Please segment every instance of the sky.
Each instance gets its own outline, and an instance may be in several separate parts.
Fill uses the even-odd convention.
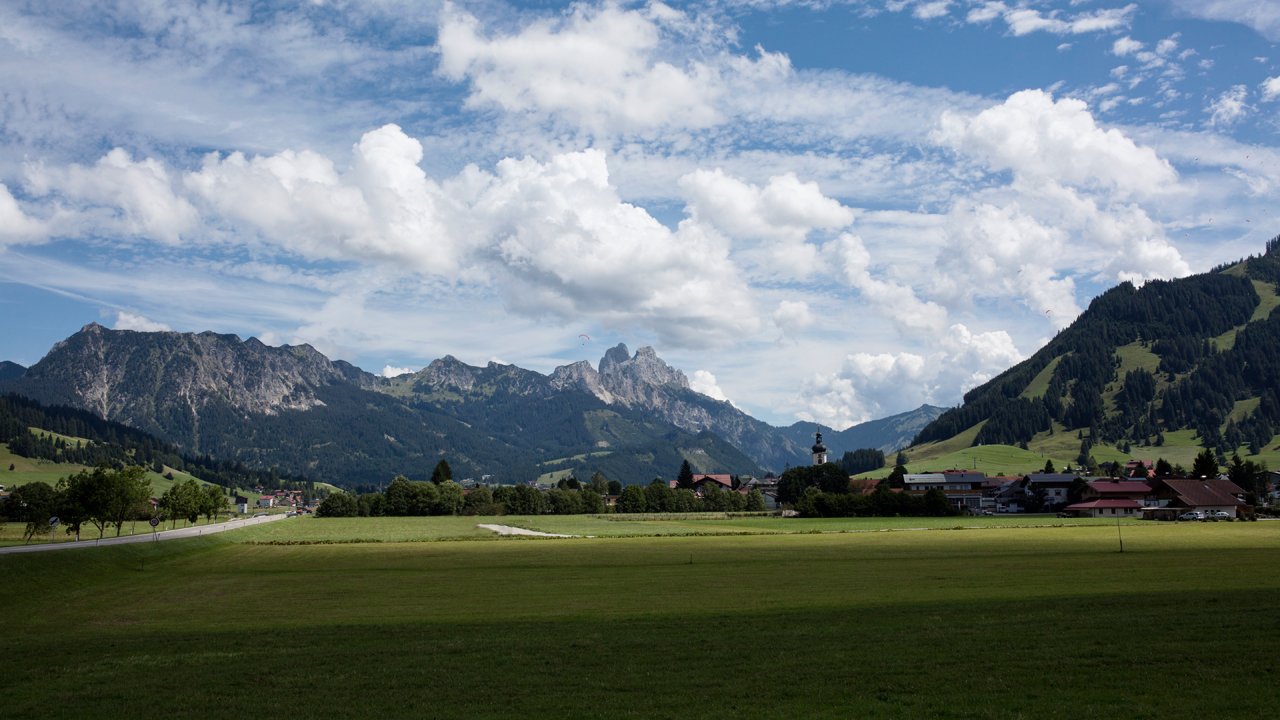
[[[652,346],[699,389],[778,426],[809,419],[840,428],[929,404],[944,405],[1035,352],[1110,286],[1190,275],[1258,253],[1280,230],[1276,199],[1280,175],[1280,4],[1245,0],[727,0],[691,3],[426,2],[419,0],[202,1],[192,0],[0,0],[0,357],[28,366],[90,321],[125,330],[233,333],[275,345],[304,343],[380,375],[414,371],[447,354],[472,364],[511,363],[544,373],[577,360],[596,362],[611,345]]]

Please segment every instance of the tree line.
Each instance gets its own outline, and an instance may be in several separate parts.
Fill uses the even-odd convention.
[[[121,468],[100,465],[61,479],[53,486],[43,482],[32,482],[14,488],[0,506],[0,515],[8,521],[24,524],[24,541],[30,541],[35,535],[56,529],[51,520],[57,518],[57,526],[78,538],[86,525],[96,529],[101,539],[111,527],[119,537],[124,523],[156,517],[181,518],[194,522],[202,515],[212,520],[228,509],[227,498],[221,487],[210,485],[201,488],[195,480],[188,480],[174,485],[162,495],[156,509],[151,506],[151,486],[144,467],[134,465]]]
[[[440,460],[429,481],[412,481],[401,475],[395,477],[384,490],[353,493],[332,493],[317,508],[317,517],[464,515],[602,514],[609,511],[604,497],[617,496],[616,513],[657,513],[762,511],[766,509],[764,496],[757,488],[745,494],[706,483],[701,491],[692,490],[692,472],[685,462],[678,476],[687,486],[673,488],[659,478],[646,486],[635,485],[623,486],[618,480],[607,480],[599,471],[586,483],[571,477],[561,479],[555,488],[545,491],[526,485],[502,485],[492,489],[481,485],[466,492],[453,480],[447,461]]]

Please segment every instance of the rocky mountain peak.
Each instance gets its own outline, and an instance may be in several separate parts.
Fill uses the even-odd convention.
[[[629,361],[631,356],[628,347],[623,343],[619,343],[618,345],[608,350],[602,358],[599,364],[599,368],[598,372],[603,375],[611,372],[621,365]]]
[[[649,346],[641,347],[633,356],[627,357],[627,349],[624,344],[620,344],[607,352],[600,362],[600,375],[606,386],[622,384],[659,387],[666,386],[688,387],[688,380],[682,372],[670,366],[661,359],[653,348]]]
[[[579,361],[569,365],[557,367],[553,372],[550,378],[551,386],[557,390],[568,389],[574,389],[589,393],[608,404],[612,404],[616,398],[605,388],[600,375],[594,367],[587,361]],[[602,367],[606,361],[602,360]]]
[[[446,388],[464,392],[470,391],[475,385],[477,368],[473,368],[450,354],[433,361],[424,369],[418,373],[419,382],[424,383],[436,389]]]

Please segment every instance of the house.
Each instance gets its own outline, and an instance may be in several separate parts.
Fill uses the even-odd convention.
[[[1123,499],[1136,501],[1140,504],[1144,503],[1153,491],[1149,482],[1134,478],[1123,479],[1119,478],[1099,478],[1088,481],[1082,493],[1082,498],[1086,501],[1100,499]]]
[[[693,487],[695,494],[701,495],[706,487],[711,486],[715,486],[722,490],[734,490],[732,476],[728,474],[694,474],[693,479]],[[677,487],[677,480],[672,480],[668,482],[669,487],[673,489]]]
[[[262,495],[257,502],[257,507],[262,508],[272,508],[275,504],[275,497],[270,495]]]
[[[233,500],[233,504],[235,507],[237,512],[241,514],[247,514],[249,506],[249,498],[236,494]]]
[[[1171,519],[1187,511],[1197,510],[1209,513],[1224,512],[1235,518],[1252,513],[1252,508],[1243,501],[1246,491],[1224,478],[1196,479],[1163,478],[1154,481],[1152,493],[1153,505],[1144,511],[1144,517],[1152,519]]]
[[[1033,473],[1027,476],[1023,489],[1028,494],[1035,494],[1043,490],[1044,504],[1046,510],[1064,507],[1068,502],[1070,490],[1078,475],[1067,473]]]
[[[1148,459],[1140,459],[1138,460],[1129,460],[1124,467],[1124,474],[1126,478],[1133,477],[1140,463],[1141,464],[1146,478],[1155,478],[1154,462]]]
[[[921,495],[932,489],[939,489],[945,494],[949,502],[962,511],[981,512],[984,505],[984,496],[989,481],[985,473],[957,470],[950,470],[939,473],[909,474],[904,476],[904,484],[907,493]]]

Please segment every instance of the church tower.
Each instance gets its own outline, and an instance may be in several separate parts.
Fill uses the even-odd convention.
[[[827,448],[823,445],[821,432],[815,433],[816,441],[812,449],[812,465],[817,466],[827,463]]]

